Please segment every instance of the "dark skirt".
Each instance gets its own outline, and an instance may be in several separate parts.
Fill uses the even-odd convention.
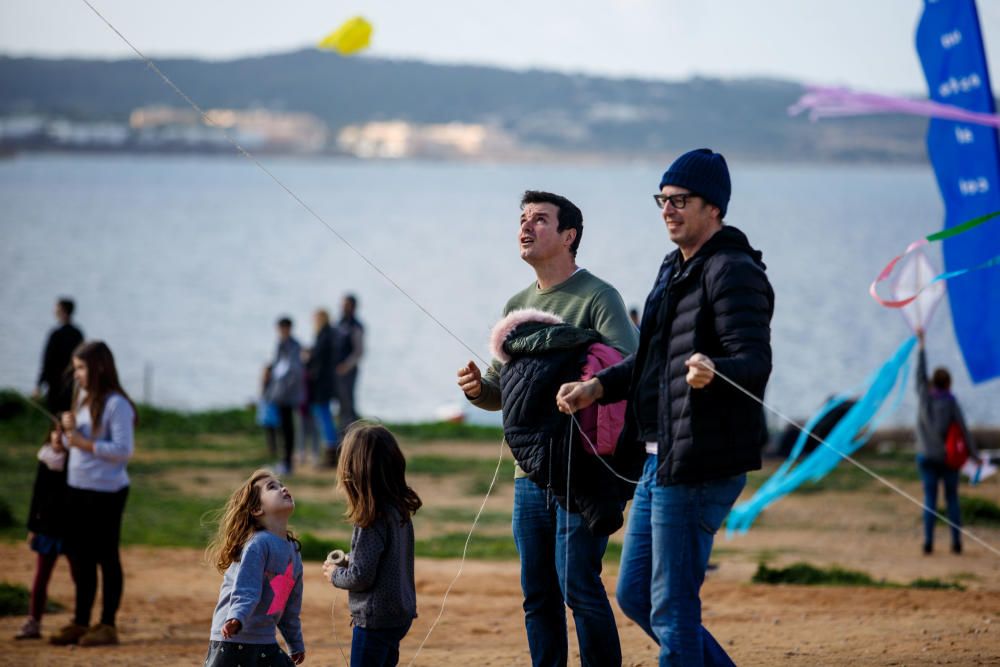
[[[56,556],[65,552],[63,546],[63,539],[39,533],[35,535],[30,544],[30,548],[41,555]]]
[[[254,644],[223,641],[210,641],[209,649],[205,661],[205,667],[295,667],[293,662],[277,643],[265,644]]]

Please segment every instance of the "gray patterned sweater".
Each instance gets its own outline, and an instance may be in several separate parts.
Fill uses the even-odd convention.
[[[391,507],[368,528],[354,527],[348,567],[336,567],[331,576],[331,581],[335,587],[349,591],[349,605],[354,625],[372,629],[404,626],[417,616],[414,574],[414,537],[412,520],[403,521],[399,512]]]

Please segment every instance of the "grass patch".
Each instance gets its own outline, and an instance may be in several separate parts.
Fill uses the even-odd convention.
[[[465,508],[446,507],[430,508],[425,506],[419,511],[417,518],[434,523],[465,523],[471,526],[477,510],[473,507]],[[498,525],[510,525],[513,515],[509,512],[484,511],[479,519],[479,526]]]
[[[976,496],[961,496],[959,500],[961,520],[963,525],[996,526],[1000,526],[1000,505],[988,499]],[[936,512],[940,515],[937,519],[938,524],[945,525],[945,521],[940,516],[947,516],[947,508],[939,507]]]
[[[481,560],[515,560],[519,558],[512,536],[496,536],[473,534],[468,549],[467,558]],[[415,547],[416,556],[430,558],[461,558],[467,537],[467,533],[450,533],[423,540],[417,540]],[[620,559],[622,545],[608,542],[604,559],[606,563],[617,563]]]
[[[7,501],[0,497],[0,528],[9,528],[13,527],[17,524],[10,506]]]
[[[27,615],[29,608],[30,591],[23,586],[6,582],[0,582],[0,616]],[[62,611],[65,606],[49,597],[46,607],[46,613]]]
[[[445,440],[490,441],[499,443],[503,436],[503,429],[499,427],[449,422],[432,422],[428,423],[402,423],[385,425],[399,438],[414,441]]]
[[[433,477],[442,477],[459,475],[468,477],[467,492],[471,495],[484,495],[489,488],[497,467],[496,461],[487,459],[450,457],[441,455],[418,455],[410,457],[407,461],[407,472],[411,474],[424,474]],[[501,464],[500,470],[497,477],[497,484],[513,483],[513,475],[508,465]]]
[[[752,578],[753,583],[776,585],[781,584],[835,586],[853,586],[883,588],[904,588],[965,591],[965,587],[957,582],[948,582],[935,578],[919,578],[907,584],[903,584],[882,580],[873,579],[869,574],[834,566],[827,568],[819,568],[804,562],[799,562],[784,568],[772,568],[761,562]]]
[[[267,456],[263,432],[256,425],[252,408],[186,413],[140,405],[135,456],[128,466],[131,483],[122,529],[122,544],[204,549],[218,527],[213,522],[231,490],[230,479],[233,487],[256,468],[273,461]],[[446,558],[460,557],[478,502],[494,477],[496,458],[453,457],[419,453],[419,442],[455,439],[499,443],[503,431],[497,427],[447,423],[395,424],[390,426],[399,437],[415,443],[408,465],[409,473],[429,476],[435,483],[450,477],[472,496],[467,507],[424,507],[417,519],[432,537],[418,541],[417,552],[423,556]],[[0,391],[0,462],[4,483],[0,496],[0,539],[22,540],[37,464],[36,453],[48,430],[48,420],[16,393]],[[299,499],[290,525],[303,538],[304,558],[322,560],[328,551],[348,545],[351,526],[343,519],[344,503],[332,500],[308,501]],[[468,552],[471,558],[516,559],[517,555],[510,535],[492,536],[475,533]],[[511,516],[508,511],[484,512],[480,526],[510,525]],[[289,479],[293,489],[299,484],[318,487],[335,485],[332,473],[328,476]],[[512,484],[513,463],[505,461],[498,474],[498,484]],[[620,544],[608,546],[608,563],[620,555]],[[463,532],[448,532],[457,525]]]
[[[519,558],[512,536],[493,536],[478,534],[474,534],[470,542],[467,554],[469,558],[487,560],[510,560]],[[422,540],[417,540],[415,547],[415,553],[417,557],[438,558],[461,558],[468,533],[449,533]]]
[[[256,424],[254,408],[239,408],[191,413],[168,410],[145,405],[138,405],[139,427],[149,431],[180,436],[189,436],[207,434],[259,434],[262,429]]]
[[[882,586],[883,582],[875,581],[867,574],[862,572],[849,570],[835,566],[825,569],[818,568],[807,563],[799,562],[784,568],[772,568],[764,563],[760,563],[752,579],[752,583],[776,584],[817,585],[840,586]]]
[[[350,541],[332,540],[318,537],[309,532],[303,532],[298,537],[300,544],[300,553],[303,560],[308,561],[324,561],[329,553],[335,549],[340,549],[346,551],[350,550]]]
[[[951,590],[964,591],[965,587],[959,583],[955,582],[948,582],[935,578],[918,578],[909,584],[909,588],[939,590]]]
[[[975,525],[991,525],[995,526],[1000,525],[1000,506],[995,502],[985,498],[976,496],[967,496],[960,499],[961,516],[964,524]]]

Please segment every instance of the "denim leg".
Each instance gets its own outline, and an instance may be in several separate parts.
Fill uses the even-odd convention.
[[[557,506],[556,511],[556,539],[555,556],[558,582],[567,606],[572,610],[583,667],[617,667],[621,665],[621,647],[615,619],[607,594],[600,576],[602,569],[602,559],[608,543],[608,536],[599,537],[592,534],[581,514],[568,512]]]
[[[328,448],[335,446],[338,440],[336,431],[329,403],[312,403],[310,407],[314,420],[318,426],[319,430],[323,437],[324,443]]]
[[[924,547],[932,547],[934,540],[934,531],[936,519],[937,497],[939,482],[938,470],[932,461],[919,457],[918,462],[924,493],[924,509],[923,513],[924,529]]]
[[[952,546],[961,545],[961,532],[955,526],[961,526],[961,517],[958,493],[959,477],[959,471],[950,469],[943,471],[944,491],[947,508],[947,514],[950,521],[955,525],[951,527]]]
[[[410,622],[401,627],[372,629],[354,626],[353,630],[351,652],[351,667],[396,667],[399,661],[399,644],[410,628]]]
[[[521,564],[521,585],[524,598],[523,604],[528,643],[533,667],[564,667],[567,663],[567,632],[565,612],[555,560],[556,539],[556,524],[555,503],[549,506],[545,492],[527,478],[517,478],[515,488],[512,529]]]
[[[652,490],[652,547],[653,553],[651,593],[651,625],[660,642],[660,667],[675,665],[701,667],[710,658],[709,665],[725,665],[729,659],[721,648],[701,625],[700,587],[703,583],[714,536],[745,484],[745,474],[731,478],[695,485],[654,486]],[[705,648],[712,650],[706,655]]]
[[[616,595],[619,606],[625,615],[641,627],[655,641],[659,640],[651,627],[651,610],[650,587],[652,576],[652,563],[651,490],[655,483],[657,455],[648,455],[640,481],[636,488],[629,511],[628,522],[624,538]]]

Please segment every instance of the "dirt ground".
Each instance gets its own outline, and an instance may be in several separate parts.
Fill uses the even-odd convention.
[[[876,486],[854,491],[807,493],[790,496],[770,509],[746,536],[718,537],[712,561],[718,564],[703,588],[704,622],[740,665],[1000,665],[1000,557],[967,538],[965,553],[957,557],[940,549],[931,557],[921,555],[919,510],[900,497]],[[204,564],[199,550],[133,547],[123,550],[126,586],[119,622],[122,645],[104,648],[57,648],[42,642],[16,642],[12,639],[21,618],[0,618],[4,665],[195,665],[203,660],[220,577]],[[519,567],[516,562],[469,562],[452,590],[440,621],[416,660],[416,665],[472,667],[530,665],[520,608]],[[319,563],[307,563],[303,618],[308,665],[343,665],[350,646],[346,596],[323,582]],[[821,567],[836,564],[901,584],[922,577],[961,582],[966,591],[895,588],[848,588],[756,585],[749,581],[761,558],[778,567],[802,560]],[[417,559],[418,618],[401,647],[401,665],[409,664],[439,611],[444,592],[458,571],[459,561]],[[618,614],[625,665],[656,665],[656,647],[635,625]],[[6,580],[30,584],[33,556],[22,544],[0,544]],[[73,594],[65,562],[59,564],[50,591],[55,599],[71,606]],[[489,500],[488,510],[510,510],[509,484]],[[448,495],[428,481],[420,490],[430,507]],[[988,544],[1000,546],[1000,528],[972,528]],[[69,621],[68,611],[45,617],[46,633]],[[617,567],[609,557],[604,579],[610,593],[614,590]],[[996,500],[1000,495],[1000,483],[980,486],[975,492]],[[909,493],[920,493],[916,483],[903,486]],[[939,545],[947,546],[946,534],[939,528]],[[576,645],[570,617],[570,644]],[[574,648],[573,663],[580,664]]]

